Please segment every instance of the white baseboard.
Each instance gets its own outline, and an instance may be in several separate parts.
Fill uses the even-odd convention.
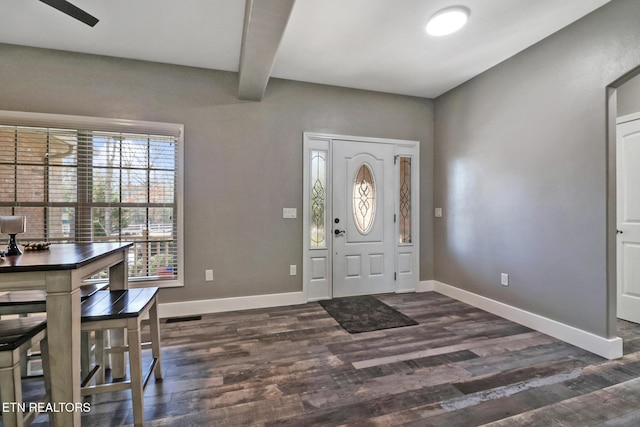
[[[482,296],[435,280],[420,281],[415,292],[423,292],[434,291],[546,334],[609,359],[614,359],[622,357],[622,339],[617,337],[610,340],[539,315]],[[170,303],[159,304],[159,314],[160,318],[187,316],[230,311],[303,304],[307,302],[302,292],[287,293],[251,296]]]
[[[528,311],[517,308],[441,282],[431,280],[422,282],[418,288],[422,291],[434,291],[507,319],[556,338],[606,358],[615,359],[623,356],[623,340],[618,337],[611,339],[604,338],[591,333],[553,320]]]
[[[429,280],[425,281],[420,281],[416,289],[416,292],[425,292],[434,291],[435,289],[435,285],[436,281],[434,280]]]
[[[170,317],[191,316],[212,313],[251,309],[284,306],[302,304],[306,303],[302,292],[285,293],[217,299],[201,300],[159,304],[159,317],[163,318]]]

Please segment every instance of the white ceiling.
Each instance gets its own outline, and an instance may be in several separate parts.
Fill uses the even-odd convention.
[[[272,77],[433,98],[460,84],[553,33],[611,0],[297,0],[275,59]],[[1,0],[0,5],[0,42],[231,71],[238,71],[244,19],[245,0],[70,0],[101,20],[93,29],[37,0]],[[428,18],[437,11],[450,5],[465,5],[472,11],[467,27],[458,33],[440,38],[428,37],[424,30]]]

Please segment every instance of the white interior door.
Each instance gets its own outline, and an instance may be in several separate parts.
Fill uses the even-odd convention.
[[[333,140],[333,216],[332,220],[333,258],[333,297],[380,293],[394,291],[394,163],[394,145],[388,144]]]
[[[640,119],[630,122],[622,123],[617,126],[617,227],[618,231],[617,240],[617,317],[640,324]]]

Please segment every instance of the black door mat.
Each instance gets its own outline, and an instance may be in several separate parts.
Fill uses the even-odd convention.
[[[342,327],[350,333],[357,333],[408,326],[417,325],[419,324],[412,319],[374,297],[369,295],[361,296],[347,297],[321,301],[319,303]]]

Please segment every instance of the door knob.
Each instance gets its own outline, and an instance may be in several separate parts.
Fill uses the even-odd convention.
[[[335,230],[334,231],[335,236],[339,236],[344,234],[345,232],[346,231],[342,230],[337,229]]]
[[[617,234],[623,234],[623,231],[621,230],[617,230]]]

